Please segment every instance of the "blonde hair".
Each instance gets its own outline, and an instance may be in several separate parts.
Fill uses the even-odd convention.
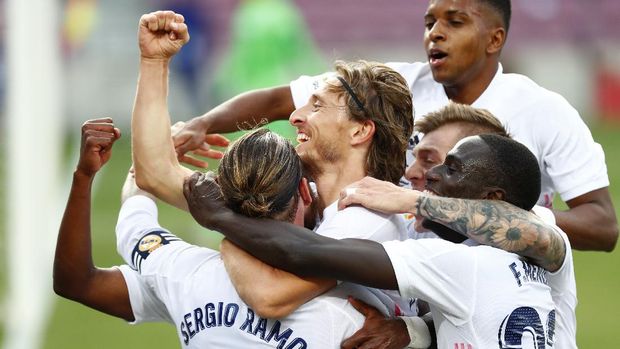
[[[472,107],[468,105],[451,102],[448,105],[436,111],[427,114],[421,119],[415,121],[415,131],[427,134],[443,126],[450,124],[461,124],[461,132],[463,137],[468,136],[482,134],[496,134],[501,136],[510,137],[506,129],[496,117],[487,110]]]

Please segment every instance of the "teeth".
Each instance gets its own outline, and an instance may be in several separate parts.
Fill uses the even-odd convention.
[[[427,189],[422,192],[425,194],[431,196],[436,196],[436,194],[435,193],[430,191]]]
[[[306,134],[302,133],[298,133],[300,134],[297,134],[297,141],[300,142],[304,142],[309,140],[309,138]]]

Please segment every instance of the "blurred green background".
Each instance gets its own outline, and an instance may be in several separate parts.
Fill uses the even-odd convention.
[[[390,0],[389,5],[375,0],[334,1],[330,0],[145,0],[131,1],[68,0],[56,3],[61,24],[58,47],[62,46],[62,78],[57,87],[62,92],[62,114],[57,116],[67,133],[75,135],[84,119],[106,115],[113,116],[125,135],[115,146],[113,158],[96,180],[93,210],[93,252],[97,266],[113,266],[122,262],[115,252],[114,227],[119,207],[120,187],[130,163],[129,120],[137,73],[136,23],[141,14],[161,8],[174,9],[184,14],[193,39],[173,61],[170,91],[171,114],[175,120],[185,120],[240,92],[255,88],[287,83],[301,74],[313,74],[325,71],[333,60],[362,58],[379,61],[424,61],[426,57],[422,49],[423,16],[428,1]],[[620,120],[620,42],[617,35],[620,29],[620,1],[549,0],[544,2],[514,1],[510,38],[501,58],[506,71],[523,73],[542,85],[563,95],[580,111],[591,127],[594,137],[605,149],[613,199],[620,217],[620,165],[616,161],[620,148],[620,121],[605,123],[599,120]],[[174,326],[166,324],[148,324],[133,326],[54,295],[54,308],[44,339],[44,348],[179,348]],[[610,253],[574,252],[578,291],[578,345],[583,348],[616,348],[618,341],[616,313],[620,310],[620,279],[616,271],[620,263],[620,251]],[[160,223],[190,242],[217,248],[221,236],[198,226],[189,215],[161,204]],[[1,224],[0,232],[0,300],[6,300],[7,265],[6,224]],[[13,67],[4,62],[11,45],[0,39],[0,103],[12,88],[6,81]],[[77,140],[67,136],[65,143],[65,161],[71,169],[74,165]],[[0,183],[5,183],[7,139],[0,137]],[[0,222],[6,222],[7,188],[0,184]],[[12,319],[0,315],[0,344],[4,336],[5,327]],[[291,135],[284,122],[275,126],[278,132]],[[0,6],[0,16],[8,17],[10,6]],[[0,314],[7,314],[8,303],[0,301]],[[12,27],[0,24],[9,37]],[[16,115],[38,119],[41,115]],[[20,2],[0,0],[1,5]],[[8,117],[5,112],[0,121],[5,123]]]
[[[44,348],[54,349],[91,348],[170,348],[179,347],[174,327],[167,324],[146,324],[131,326],[120,320],[97,312],[76,303],[56,297],[55,309],[47,331]],[[620,249],[610,253],[574,252],[579,304],[577,313],[578,325],[578,345],[583,348],[615,348],[617,344],[617,314],[620,309],[620,279],[616,271],[620,263]],[[93,246],[95,262],[99,266],[111,266],[122,263],[115,250],[114,228],[119,206],[120,188],[130,162],[129,131],[125,130],[124,136],[115,146],[112,159],[97,179],[93,208]],[[197,225],[189,215],[160,203],[160,223],[183,238],[196,243],[216,248],[221,237],[219,233],[208,232]],[[620,197],[620,165],[615,159],[620,149],[620,124],[597,124],[591,126],[594,137],[605,149],[611,185],[610,189],[619,217]],[[0,294],[5,290],[5,270],[2,266],[0,270]],[[75,140],[68,140],[67,150],[75,145]],[[4,207],[0,211],[0,220],[4,220]],[[4,241],[4,236],[0,234],[0,241]],[[0,161],[0,166],[4,165],[4,161]],[[4,173],[0,167],[0,176]]]

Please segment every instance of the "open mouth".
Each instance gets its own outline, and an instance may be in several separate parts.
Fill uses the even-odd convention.
[[[430,64],[435,65],[440,63],[444,61],[444,60],[448,55],[448,54],[440,50],[436,49],[432,49],[431,51],[430,49],[429,56],[428,54]]]
[[[299,131],[296,139],[298,143],[304,143],[310,140],[310,137],[306,134],[301,131]]]

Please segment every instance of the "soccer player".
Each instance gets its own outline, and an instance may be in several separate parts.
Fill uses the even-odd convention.
[[[516,74],[504,74],[499,59],[506,40],[510,24],[511,8],[510,0],[431,0],[424,16],[425,24],[424,41],[428,62],[409,63],[387,63],[405,77],[414,98],[417,115],[422,116],[436,110],[452,101],[486,109],[499,118],[514,138],[528,147],[537,158],[542,174],[542,186],[538,204],[550,208],[554,193],[558,193],[569,206],[567,211],[553,210],[557,223],[568,235],[574,249],[610,251],[615,248],[618,232],[615,211],[608,192],[609,183],[602,149],[594,140],[578,113],[562,96],[541,87],[527,77]],[[206,147],[205,137],[208,133],[232,131],[237,123],[259,115],[274,120],[287,118],[294,109],[302,105],[327,75],[313,77],[301,77],[289,85],[251,91],[235,97],[199,117],[190,120],[176,138],[177,152],[183,154],[199,147]]]
[[[360,328],[364,318],[347,301],[347,294],[357,294],[378,307],[383,307],[366,288],[350,284],[341,285],[305,304],[288,317],[270,320],[258,316],[237,295],[217,251],[188,244],[160,226],[157,221],[157,207],[148,193],[138,190],[130,174],[123,189],[123,202],[117,226],[118,251],[129,265],[106,269],[95,267],[92,260],[90,241],[90,207],[91,185],[96,174],[111,156],[112,145],[121,136],[110,118],[87,121],[82,128],[82,145],[70,195],[59,233],[54,264],[54,290],[58,294],[103,312],[132,322],[163,321],[174,324],[183,347],[194,348],[339,348],[341,341]],[[222,189],[220,195],[235,212],[303,224],[303,207],[311,201],[307,181],[302,177],[300,160],[291,144],[281,137],[266,130],[258,130],[244,136],[232,145],[222,162],[218,179]],[[250,156],[254,161],[245,161]]]
[[[313,234],[301,228],[266,220],[260,222],[233,214],[215,200],[194,200],[218,191],[217,184],[200,174],[194,174],[185,184],[185,192],[192,215],[202,225],[220,231],[233,242],[269,264],[300,275],[329,277],[375,287],[399,290],[402,296],[424,298],[430,304],[437,333],[438,347],[489,347],[527,345],[524,340],[539,347],[552,346],[555,326],[555,311],[547,280],[548,272],[523,260],[520,256],[495,248],[484,246],[469,247],[439,239],[396,241],[380,244],[371,241],[354,239],[336,240]],[[474,199],[501,200],[525,210],[531,209],[539,196],[540,173],[534,156],[520,143],[498,135],[481,135],[463,139],[450,154],[444,164],[430,171],[428,189],[436,194]],[[455,199],[435,198],[416,191],[409,191],[417,196],[413,206],[417,215],[432,215],[442,205],[454,205]],[[543,225],[537,225],[545,238],[557,237],[556,231]],[[480,220],[471,219],[479,225],[485,216],[481,214]],[[499,208],[491,202],[481,201],[482,205],[490,204]],[[505,210],[512,208],[504,203]]]
[[[434,213],[450,218],[450,224],[457,230],[471,238],[470,243],[475,242],[499,248],[524,256],[537,265],[549,271],[548,279],[556,310],[556,321],[555,342],[557,347],[568,348],[576,348],[576,322],[575,313],[577,301],[573,261],[568,238],[554,223],[554,217],[550,210],[536,205],[532,211],[549,225],[558,230],[559,236],[549,235],[552,239],[546,239],[544,233],[539,235],[539,218],[524,212],[503,212],[499,209],[482,211],[482,206],[463,206],[459,211],[453,206],[446,205]],[[416,160],[407,168],[406,175],[415,190],[424,191],[426,186],[426,172],[432,168],[443,163],[449,151],[457,142],[465,137],[487,133],[509,137],[501,123],[488,111],[461,104],[449,103],[448,105],[415,122],[415,130],[425,135],[413,150]],[[411,191],[369,178],[353,184],[341,193],[340,208],[353,204],[361,204],[371,209],[389,213],[407,212],[412,201],[408,196],[412,192]],[[368,317],[363,328],[345,343],[357,344],[364,340],[384,341],[386,339],[405,335],[392,319],[387,319],[371,309],[361,305]],[[410,236],[415,239],[437,237],[433,232],[422,226],[424,219],[417,219],[414,226],[409,227]],[[533,229],[507,240],[506,233],[513,226],[529,226]],[[477,215],[485,217],[483,221],[494,222],[495,229],[487,229],[492,225],[486,222],[483,227],[477,226],[471,218]],[[461,223],[453,226],[454,221]]]
[[[317,233],[338,238],[363,238],[378,241],[397,240],[407,238],[403,219],[398,215],[384,215],[357,207],[338,212],[337,201],[340,192],[344,187],[368,175],[397,183],[402,175],[408,138],[413,129],[411,97],[404,80],[393,70],[383,65],[361,61],[352,63],[340,63],[336,65],[337,76],[327,80],[308,100],[306,104],[291,114],[290,121],[298,130],[298,152],[317,188],[319,205],[323,214]],[[189,171],[178,163],[170,135],[170,125],[166,96],[169,60],[187,40],[186,33],[176,33],[177,24],[182,23],[183,17],[170,11],[160,11],[142,16],[139,32],[141,58],[140,75],[132,122],[132,139],[136,178],[138,185],[163,200],[180,208],[187,207],[181,186]],[[248,256],[224,242],[222,255],[235,285],[242,298],[264,317],[281,317],[287,315],[302,304],[336,285],[336,280],[315,279],[310,282],[263,268],[257,268]],[[405,300],[391,312],[414,315],[409,300]]]

